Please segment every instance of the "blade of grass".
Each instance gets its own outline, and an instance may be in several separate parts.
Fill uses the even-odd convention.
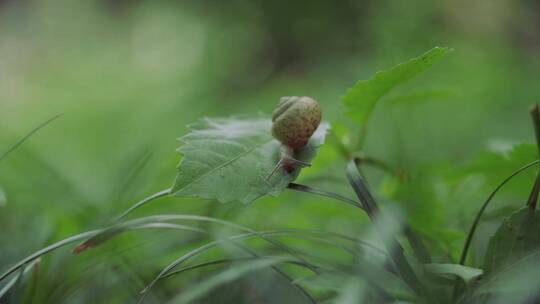
[[[72,236],[63,240],[57,242],[37,251],[16,263],[16,264],[3,273],[0,277],[0,281],[4,280],[7,277],[25,265],[29,263],[43,255],[59,248],[74,242],[89,238],[97,234],[103,230],[92,230]]]
[[[168,195],[171,193],[171,189],[169,188],[155,193],[143,199],[135,204],[129,208],[119,216],[116,218],[115,222],[118,222],[123,219],[129,214],[138,208],[154,200]]]
[[[22,279],[23,276],[34,269],[34,264],[35,266],[39,262],[39,258],[38,258],[22,266],[19,270],[20,270],[19,274],[6,284],[0,291],[0,299],[7,294],[8,291],[17,284],[18,281]]]
[[[254,233],[261,238],[302,261],[311,268],[312,271],[317,272],[317,268],[305,261],[287,246],[276,240],[267,237],[249,228],[231,222],[207,217],[194,215],[164,215],[160,216],[151,216],[141,220],[155,219],[156,222],[171,220],[189,220],[213,222],[237,229]],[[119,229],[118,224],[107,229],[102,233],[88,240],[74,249],[74,253],[79,253],[103,241],[108,239],[112,236],[116,235],[119,231],[123,231],[123,229]],[[313,299],[306,291],[302,290],[302,291],[309,299]],[[281,273],[278,269],[277,271]]]
[[[250,273],[266,268],[289,262],[291,259],[283,258],[274,258],[270,259],[266,258],[264,259],[260,259],[253,261],[242,263],[233,268],[228,269],[199,283],[195,286],[184,291],[170,301],[168,303],[194,303],[194,301],[209,291],[214,289],[223,284],[234,281]]]
[[[262,235],[270,236],[271,235],[285,235],[290,236],[291,233],[298,233],[299,231],[278,230],[276,231],[265,231],[257,233],[248,233],[243,235],[235,236],[241,239],[249,237],[254,237]],[[199,247],[196,253],[197,254],[201,253],[209,249],[222,243],[228,241],[232,241],[229,239],[224,239],[208,244],[202,248]],[[343,247],[337,245],[325,239],[317,238],[308,238],[302,235],[302,239],[308,239],[312,240],[323,241],[328,244],[330,244],[343,249]],[[238,247],[254,256],[258,256],[248,248],[242,245],[237,243],[232,240],[233,244]],[[319,268],[318,266],[314,266],[310,264],[306,264],[305,262],[297,261],[296,264],[304,267],[313,271],[313,268]],[[299,286],[295,286],[298,290],[304,294],[312,303],[316,302],[303,288]],[[286,274],[278,268],[273,269],[290,282],[293,280]],[[143,228],[151,225],[150,224],[146,224],[140,228]],[[163,226],[163,228],[167,228],[170,226]],[[174,225],[171,225],[171,228],[174,228]],[[184,257],[184,261],[188,259]],[[154,224],[151,224],[152,228]],[[195,255],[189,256],[191,257]]]
[[[163,222],[175,220],[197,221],[214,223],[243,231],[256,233],[258,232],[250,228],[227,221],[219,219],[204,216],[180,214],[175,214],[171,215],[159,215],[146,217],[138,220],[139,222],[130,221],[128,225],[139,224],[153,222]],[[88,248],[93,247],[108,239],[118,233],[118,231],[122,231],[126,229],[126,223],[114,225],[106,229],[105,230],[89,239],[74,249],[75,254],[81,252]],[[277,247],[293,255],[295,254],[289,251],[288,247],[275,240],[268,239],[263,235],[258,235],[263,239],[268,242],[273,244]]]
[[[27,265],[25,265],[19,269],[19,274],[14,278],[15,280],[14,285],[11,286],[12,291],[11,293],[10,302],[13,303],[18,303],[19,301],[19,294],[21,291],[22,286],[22,282],[24,275],[27,271],[28,270]]]
[[[117,201],[120,201],[124,195],[129,189],[130,187],[146,166],[152,157],[153,151],[145,151],[133,160],[127,165],[128,170],[124,170],[127,172],[124,176],[125,176],[115,187],[113,191],[114,195],[112,196],[115,197]]]
[[[187,271],[193,270],[210,266],[218,265],[223,264],[229,264],[241,261],[246,261],[258,259],[255,257],[240,257],[238,258],[230,258],[213,260],[196,264],[183,267],[170,272],[162,276],[160,279],[165,279]]]
[[[20,139],[6,151],[0,156],[0,162],[21,145],[35,133],[49,124],[60,117],[63,114],[58,114],[50,118],[39,125],[33,129],[28,133]]]
[[[209,266],[224,264],[229,264],[241,261],[247,261],[260,259],[261,257],[256,257],[252,256],[250,257],[229,258],[223,259],[218,259],[200,263],[192,265],[186,266],[180,268],[170,272],[161,277],[161,279],[165,279],[182,273],[191,270],[202,268]],[[285,263],[289,263],[293,265],[303,266],[303,264],[294,260],[290,260]]]
[[[290,183],[287,188],[296,191],[308,193],[325,197],[331,198],[363,210],[364,209],[361,204],[360,204],[356,201],[338,194],[322,190],[316,189],[312,187],[309,186],[296,183]]]
[[[288,275],[276,265],[272,265],[271,268],[279,275],[283,278],[297,290],[307,299],[313,304],[317,303],[313,296],[310,295],[302,286],[294,284],[294,279]],[[261,257],[256,253],[247,247],[243,245],[233,241],[232,244],[243,250],[249,254],[253,257]],[[304,262],[299,262],[299,265],[306,267],[308,270],[313,271],[313,267],[304,264]]]
[[[237,235],[214,241],[210,242],[188,252],[172,262],[163,269],[141,292],[141,296],[137,303],[143,303],[146,296],[157,282],[159,280],[173,269],[180,265],[189,259],[207,250],[217,246],[224,243],[242,239],[259,235],[261,234],[257,232],[248,232],[241,234]],[[316,273],[318,271],[313,271],[313,267],[306,267]],[[300,261],[304,264],[307,263],[304,261]]]

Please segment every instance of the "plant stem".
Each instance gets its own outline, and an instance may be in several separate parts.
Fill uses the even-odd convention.
[[[535,131],[535,135],[537,146],[540,155],[540,110],[538,104],[536,104],[531,108],[530,113],[531,117],[533,121],[534,131]]]
[[[422,285],[411,266],[408,262],[404,254],[401,246],[397,240],[391,237],[387,238],[383,236],[384,227],[380,227],[381,222],[378,222],[377,217],[379,210],[376,202],[367,187],[364,180],[357,168],[354,160],[351,160],[347,166],[347,177],[351,185],[371,220],[381,235],[383,242],[391,257],[393,263],[399,274],[411,289],[420,296],[425,295]]]
[[[431,263],[431,258],[430,254],[421,237],[406,223],[404,226],[404,234],[408,241],[415,255],[421,263]],[[361,175],[360,166],[365,163],[373,165],[389,173],[399,177],[398,171],[391,169],[387,164],[380,160],[362,156],[354,158],[354,162],[358,170]]]
[[[531,192],[527,201],[527,205],[531,211],[535,211],[538,199],[540,188],[540,169],[537,173],[537,175],[534,183]]]
[[[535,134],[537,147],[540,157],[540,111],[537,103],[531,108],[530,112],[533,123]],[[536,209],[540,188],[540,170],[539,170],[534,184],[527,202],[527,205],[532,212]]]

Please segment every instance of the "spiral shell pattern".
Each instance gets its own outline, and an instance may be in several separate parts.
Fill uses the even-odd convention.
[[[301,148],[305,146],[321,122],[322,116],[321,108],[317,101],[307,96],[289,96],[281,98],[277,108],[273,113],[272,122],[273,120],[272,131],[272,135],[284,145],[293,149]]]

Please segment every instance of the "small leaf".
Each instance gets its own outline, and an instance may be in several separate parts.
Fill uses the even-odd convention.
[[[388,70],[378,71],[370,80],[360,80],[351,88],[350,88],[342,98],[343,103],[344,103],[351,118],[360,123],[364,123],[368,120],[370,115],[379,99],[398,85],[415,77],[429,68],[450,50],[447,48],[435,47],[419,57],[414,58],[406,62],[400,64]]]
[[[202,120],[195,124],[190,126],[191,132],[180,139],[184,144],[177,150],[183,155],[172,191],[175,196],[200,197],[206,199],[215,199],[223,203],[237,201],[247,204],[266,194],[277,195],[291,182],[298,176],[300,168],[288,174],[283,170],[278,170],[269,181],[268,177],[279,161],[281,144],[271,136],[271,120],[263,118],[240,119],[236,118],[214,119],[207,119]],[[307,146],[296,152],[295,158],[304,162],[309,162],[315,157],[318,147],[323,144],[329,124],[322,123],[310,140]]]
[[[474,268],[461,265],[457,264],[440,264],[434,263],[424,265],[424,271],[428,274],[433,276],[441,280],[450,284],[454,284],[456,277],[461,279],[467,284],[471,283],[475,281],[480,278],[483,272],[482,269]]]
[[[527,255],[536,250],[540,249],[540,211],[532,211],[526,207],[519,210],[503,221],[503,222],[496,232],[490,239],[484,260],[484,269],[486,277],[490,277]]]

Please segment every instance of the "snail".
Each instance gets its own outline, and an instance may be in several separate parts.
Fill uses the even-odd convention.
[[[273,113],[272,120],[272,136],[281,143],[282,147],[281,156],[280,160],[268,178],[268,179],[281,167],[289,174],[298,167],[305,167],[310,166],[310,164],[296,159],[294,156],[297,151],[307,145],[311,137],[318,127],[321,121],[322,116],[321,109],[317,101],[307,96],[289,96],[281,98],[276,109]]]

